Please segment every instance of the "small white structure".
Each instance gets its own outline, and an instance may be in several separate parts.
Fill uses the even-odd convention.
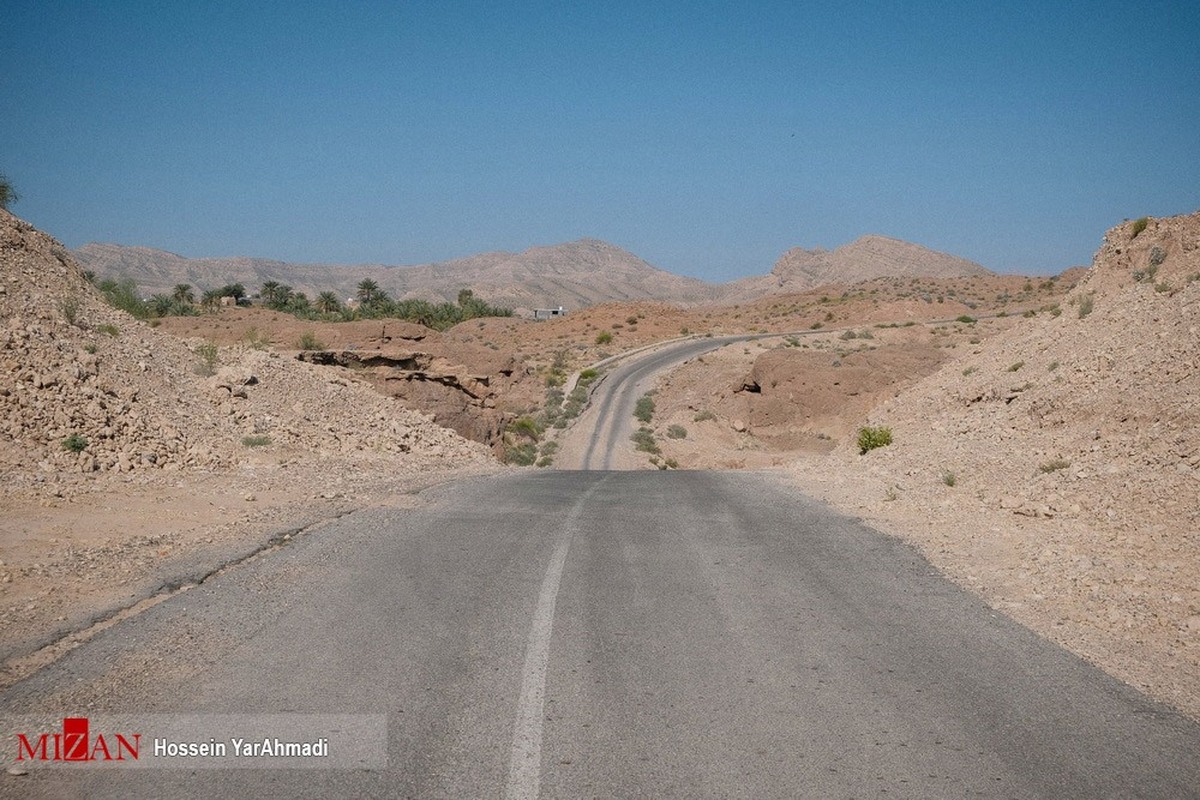
[[[566,313],[565,309],[561,306],[556,308],[536,309],[534,311],[534,320],[544,320],[564,316]]]

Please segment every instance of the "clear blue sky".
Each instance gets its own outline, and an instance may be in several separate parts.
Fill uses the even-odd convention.
[[[1194,2],[685,2],[181,2],[0,1],[0,167],[23,197],[11,210],[74,247],[91,240],[157,247],[193,257],[247,255],[305,262],[417,263],[593,236],[626,247],[661,268],[715,281],[765,272],[788,246],[835,247],[866,233],[881,233],[963,256],[1000,271],[1047,272],[1089,262],[1105,229],[1126,218],[1187,213],[1200,209],[1200,3]]]

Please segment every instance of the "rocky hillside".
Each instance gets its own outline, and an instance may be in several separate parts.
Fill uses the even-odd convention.
[[[869,234],[834,250],[792,248],[781,256],[769,275],[745,279],[729,285],[725,300],[742,302],[767,295],[803,291],[827,284],[851,285],[863,281],[885,277],[921,277],[940,278],[986,276],[993,273],[974,262],[903,241]]]
[[[942,460],[962,461],[961,471],[980,472],[981,483],[1002,486],[1017,481],[1051,511],[1082,504],[1070,498],[1082,493],[1117,517],[1127,518],[1132,504],[1153,498],[1156,516],[1172,508],[1177,520],[1200,519],[1200,509],[1192,502],[1200,489],[1200,405],[1200,274],[1200,213],[1151,222],[1137,235],[1129,222],[1109,231],[1089,273],[1054,313],[991,340],[970,356],[925,381],[881,410],[878,420],[895,426],[897,444],[881,453],[881,458],[921,460],[936,450]]]
[[[1194,690],[1200,670],[1200,436],[1200,213],[1125,223],[1109,230],[1088,274],[1060,306],[986,342],[873,412],[872,423],[892,428],[894,443],[861,456],[850,443],[835,455],[847,469],[887,481],[886,508],[919,510],[926,526],[943,510],[970,518],[941,552],[983,552],[971,574],[987,574],[990,558],[1006,564],[1005,548],[1018,547],[1017,567],[991,579],[990,589],[1020,616],[1056,620],[1050,633],[1083,642],[1079,650],[1135,681],[1142,663],[1167,664],[1161,696],[1200,709]],[[1026,521],[1032,528],[1007,545],[986,521],[993,514]],[[1036,592],[1022,594],[1017,586],[1038,585]]]
[[[572,309],[610,301],[660,299],[683,303],[708,301],[719,293],[716,286],[660,270],[621,248],[592,238],[558,245],[531,248],[520,253],[492,252],[452,261],[413,266],[288,264],[283,262],[252,258],[190,259],[160,250],[105,244],[88,244],[74,252],[81,265],[102,277],[130,278],[147,293],[169,293],[176,284],[186,283],[203,288],[214,288],[231,283],[241,283],[253,292],[266,281],[282,282],[311,296],[330,289],[343,297],[353,296],[358,282],[369,277],[395,298],[417,298],[438,301],[455,301],[461,288],[470,288],[491,304],[523,309],[563,306]]]
[[[89,473],[208,468],[234,463],[251,448],[268,448],[296,457],[348,454],[433,463],[486,458],[482,448],[397,405],[355,379],[275,353],[255,350],[246,345],[221,348],[165,335],[102,302],[64,246],[10,214],[0,210],[0,466],[10,486],[61,471]]]

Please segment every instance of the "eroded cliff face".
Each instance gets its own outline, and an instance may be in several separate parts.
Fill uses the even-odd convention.
[[[434,421],[468,438],[495,448],[500,447],[504,425],[516,415],[502,408],[504,396],[526,375],[524,370],[511,356],[491,373],[472,373],[467,367],[432,353],[400,348],[370,350],[327,350],[302,352],[296,357],[309,363],[342,367],[366,378],[384,394],[396,398],[408,407],[417,408],[431,415]]]

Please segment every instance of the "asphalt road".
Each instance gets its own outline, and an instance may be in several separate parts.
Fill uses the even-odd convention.
[[[653,386],[653,378],[679,364],[730,343],[765,338],[765,335],[756,334],[687,340],[654,350],[614,366],[594,388],[590,406],[567,434],[567,445],[556,459],[557,466],[577,469],[617,469],[638,466],[644,468],[646,461],[644,454],[635,455],[630,439],[633,429],[633,412],[638,398]]]
[[[632,406],[656,373],[725,342],[699,339],[615,367],[597,389],[572,449],[592,471],[529,471],[439,486],[417,510],[370,509],[330,522],[103,632],[53,666],[0,695],[0,715],[126,715],[134,726],[199,713],[217,725],[254,715],[377,714],[380,762],[352,769],[229,769],[92,767],[31,769],[23,776],[0,775],[0,795],[18,797],[410,797],[1065,798],[1200,797],[1200,727],[998,614],[939,576],[914,550],[806,499],[770,473],[609,471],[629,461]]]
[[[529,471],[442,486],[417,510],[368,509],[311,531],[279,550],[223,574],[101,634],[53,666],[0,695],[3,712],[164,714],[330,713],[387,714],[387,767],[353,770],[34,769],[22,777],[0,775],[0,793],[24,797],[668,797],[825,798],[858,797],[1170,798],[1200,795],[1200,728],[998,614],[942,578],[912,549],[801,497],[771,475],[749,473]]]

